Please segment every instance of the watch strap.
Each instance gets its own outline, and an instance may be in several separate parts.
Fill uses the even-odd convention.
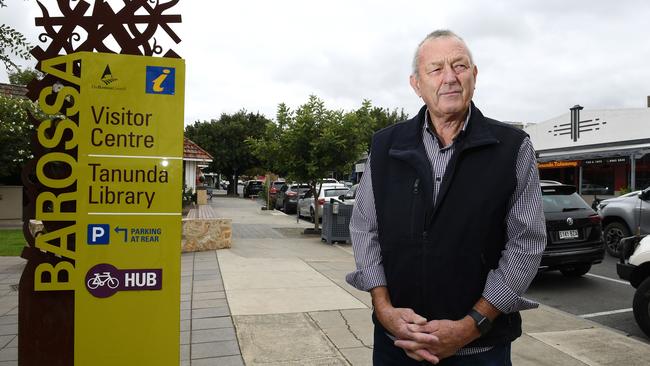
[[[475,324],[481,335],[482,336],[483,336],[488,333],[491,328],[492,324],[490,320],[485,316],[474,309],[473,308],[469,311],[468,315],[474,320]]]

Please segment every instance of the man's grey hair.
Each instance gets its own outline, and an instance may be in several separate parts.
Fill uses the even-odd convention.
[[[428,34],[418,45],[415,51],[414,56],[412,62],[412,75],[418,77],[418,58],[421,47],[427,41],[435,39],[448,37],[455,38],[462,42],[467,50],[469,56],[470,62],[473,66],[474,63],[471,51],[463,39],[452,31],[445,29],[436,30]]]

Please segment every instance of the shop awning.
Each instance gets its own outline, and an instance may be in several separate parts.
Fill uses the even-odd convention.
[[[638,141],[637,143],[629,144],[612,144],[604,146],[584,146],[566,149],[543,150],[537,152],[537,158],[538,162],[560,161],[569,160],[583,160],[607,158],[620,157],[628,157],[633,156],[637,159],[645,155],[650,153],[650,141]]]

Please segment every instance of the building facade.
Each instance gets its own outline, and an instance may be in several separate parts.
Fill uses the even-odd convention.
[[[201,169],[207,167],[212,162],[213,158],[210,154],[188,138],[184,137],[184,144],[183,163],[184,177],[183,182],[185,189],[189,189],[193,192],[196,192],[197,185],[200,184],[200,178],[202,175]]]
[[[577,186],[582,195],[612,196],[650,186],[650,102],[649,108],[602,110],[587,110],[577,104],[566,113],[541,123],[528,125],[523,128],[530,136],[537,153],[540,179],[553,180]]]

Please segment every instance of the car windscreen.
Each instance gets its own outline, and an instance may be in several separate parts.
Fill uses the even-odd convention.
[[[280,189],[285,183],[286,182],[273,182],[273,187],[277,188],[275,189]]]
[[[253,186],[254,184],[255,186],[260,185],[261,187],[262,183],[261,181],[251,181],[250,180],[249,185]]]
[[[576,193],[569,194],[565,194],[562,192],[543,192],[542,196],[543,208],[543,212],[563,212],[579,210],[591,209],[589,205]]]
[[[347,187],[346,189],[325,189],[324,193],[324,197],[338,197],[338,196],[346,194],[348,191]]]

